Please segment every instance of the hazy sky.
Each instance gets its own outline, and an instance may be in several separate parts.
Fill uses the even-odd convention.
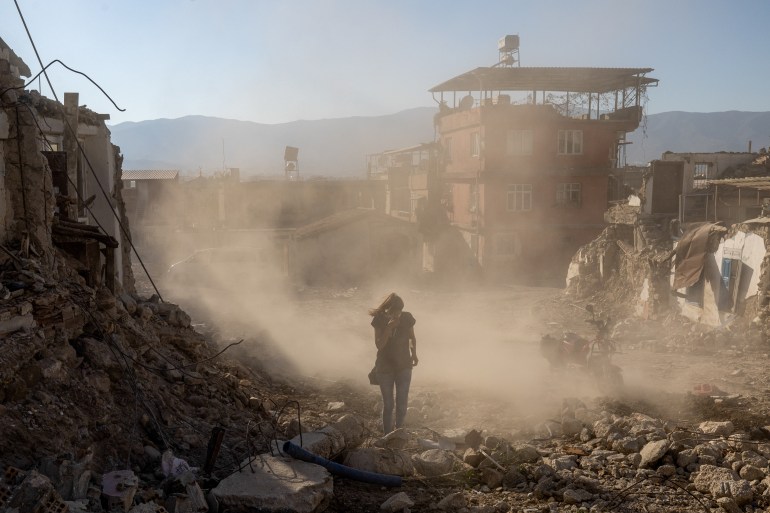
[[[111,116],[111,123],[178,117],[195,114],[270,123],[312,119],[391,114],[411,107],[435,105],[427,89],[475,67],[493,65],[497,60],[497,40],[505,34],[520,34],[522,66],[652,67],[661,85],[649,92],[648,114],[676,110],[699,112],[770,110],[767,86],[770,82],[770,0],[601,0],[459,1],[381,0],[18,0],[43,62],[58,59],[94,78],[126,112],[118,112],[83,78],[54,65],[49,74],[60,99],[65,91],[79,91],[81,104]],[[0,0],[0,35],[36,74],[40,68],[12,0]],[[43,94],[53,97],[44,81]]]

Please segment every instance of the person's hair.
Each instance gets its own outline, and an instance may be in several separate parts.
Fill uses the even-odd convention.
[[[369,315],[374,316],[383,313],[395,310],[403,310],[404,304],[402,298],[393,292],[388,295],[382,302],[378,307],[369,310]]]

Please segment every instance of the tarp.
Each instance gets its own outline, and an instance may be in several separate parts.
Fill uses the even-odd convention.
[[[694,227],[686,232],[679,241],[676,248],[675,273],[672,289],[677,290],[692,286],[698,282],[702,276],[706,255],[708,251],[709,235],[715,230],[722,232],[726,231],[724,227],[713,223],[704,223]]]

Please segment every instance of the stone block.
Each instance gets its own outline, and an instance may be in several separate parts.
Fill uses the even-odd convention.
[[[331,474],[321,466],[288,458],[260,455],[249,464],[244,460],[242,470],[227,477],[212,490],[212,494],[222,509],[237,511],[258,511],[266,513],[275,513],[291,511],[297,513],[314,513],[324,511],[333,497],[333,482]]]

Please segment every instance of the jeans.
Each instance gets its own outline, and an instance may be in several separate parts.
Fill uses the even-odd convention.
[[[406,416],[408,401],[408,395],[411,379],[412,371],[411,367],[403,370],[394,372],[378,372],[378,378],[383,400],[383,429],[385,434],[389,433],[394,430],[393,417],[393,410],[395,405],[395,428],[401,428]],[[395,388],[395,404],[394,401],[394,386]]]

